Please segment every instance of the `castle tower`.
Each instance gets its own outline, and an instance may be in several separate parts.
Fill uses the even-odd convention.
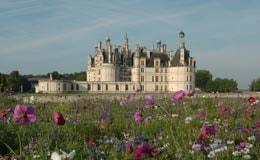
[[[185,38],[185,33],[181,31],[179,34],[179,48],[185,48],[185,41],[184,36]]]
[[[125,47],[127,54],[129,50],[128,37],[128,36],[126,32],[124,39],[124,49]]]

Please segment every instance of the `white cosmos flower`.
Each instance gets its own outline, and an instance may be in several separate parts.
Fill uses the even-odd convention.
[[[66,159],[71,160],[74,158],[75,154],[75,150],[74,150],[68,154],[69,153],[67,153],[62,150],[60,150],[61,154],[60,154],[57,152],[53,152],[51,155],[51,160],[62,160]]]
[[[251,159],[251,156],[249,155],[244,155],[243,158],[247,160]]]
[[[172,114],[173,119],[174,118],[180,116],[177,114]]]
[[[238,156],[241,155],[241,152],[237,151],[236,151],[232,152],[233,157],[234,156]]]
[[[186,117],[185,119],[185,123],[188,124],[192,121],[192,117],[188,116],[190,117]]]
[[[251,141],[255,141],[256,140],[255,136],[251,136],[247,138],[249,139],[247,140]]]
[[[208,155],[208,158],[214,158],[216,155],[214,151],[210,151]]]

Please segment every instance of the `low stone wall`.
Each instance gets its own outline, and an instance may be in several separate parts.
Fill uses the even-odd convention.
[[[144,94],[145,93],[127,94],[104,94],[100,93],[92,94],[86,93],[88,94],[40,94],[22,95],[18,95],[12,96],[15,98],[26,103],[41,102],[39,103],[52,102],[70,102],[77,101],[81,99],[94,99],[98,98],[103,99],[120,99],[120,97],[125,96],[132,95],[132,97],[136,99],[141,98]],[[194,95],[194,98],[198,97],[203,98],[246,98],[252,96],[256,96],[260,99],[260,92],[244,92],[242,93],[199,93]],[[165,94],[159,93],[153,93],[156,99],[167,98],[170,96],[170,93]]]

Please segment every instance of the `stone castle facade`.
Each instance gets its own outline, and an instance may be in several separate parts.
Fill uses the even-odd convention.
[[[110,93],[127,92],[136,92],[136,90],[144,92],[170,92],[180,90],[185,90],[191,92],[195,91],[195,78],[196,62],[193,57],[190,56],[190,51],[186,49],[184,39],[185,35],[184,32],[179,32],[179,45],[176,51],[168,50],[166,44],[162,44],[161,41],[156,41],[156,48],[149,49],[144,46],[137,44],[135,49],[131,50],[129,47],[129,41],[127,35],[125,35],[122,46],[117,46],[113,45],[110,38],[106,38],[104,46],[101,41],[100,41],[95,48],[94,54],[88,56],[88,60],[86,73],[87,77],[86,81],[63,81],[47,80],[39,81],[38,87],[38,91],[44,92],[48,89],[47,85],[55,86],[52,92],[76,91],[95,92],[106,92]],[[43,83],[45,87],[39,86]]]

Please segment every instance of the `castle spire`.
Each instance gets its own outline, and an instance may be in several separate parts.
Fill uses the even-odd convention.
[[[184,36],[185,38],[185,33],[181,31],[179,34],[179,48],[185,48],[185,41]]]
[[[128,37],[127,33],[125,33],[124,42],[124,47],[128,53],[129,48],[128,41]]]

